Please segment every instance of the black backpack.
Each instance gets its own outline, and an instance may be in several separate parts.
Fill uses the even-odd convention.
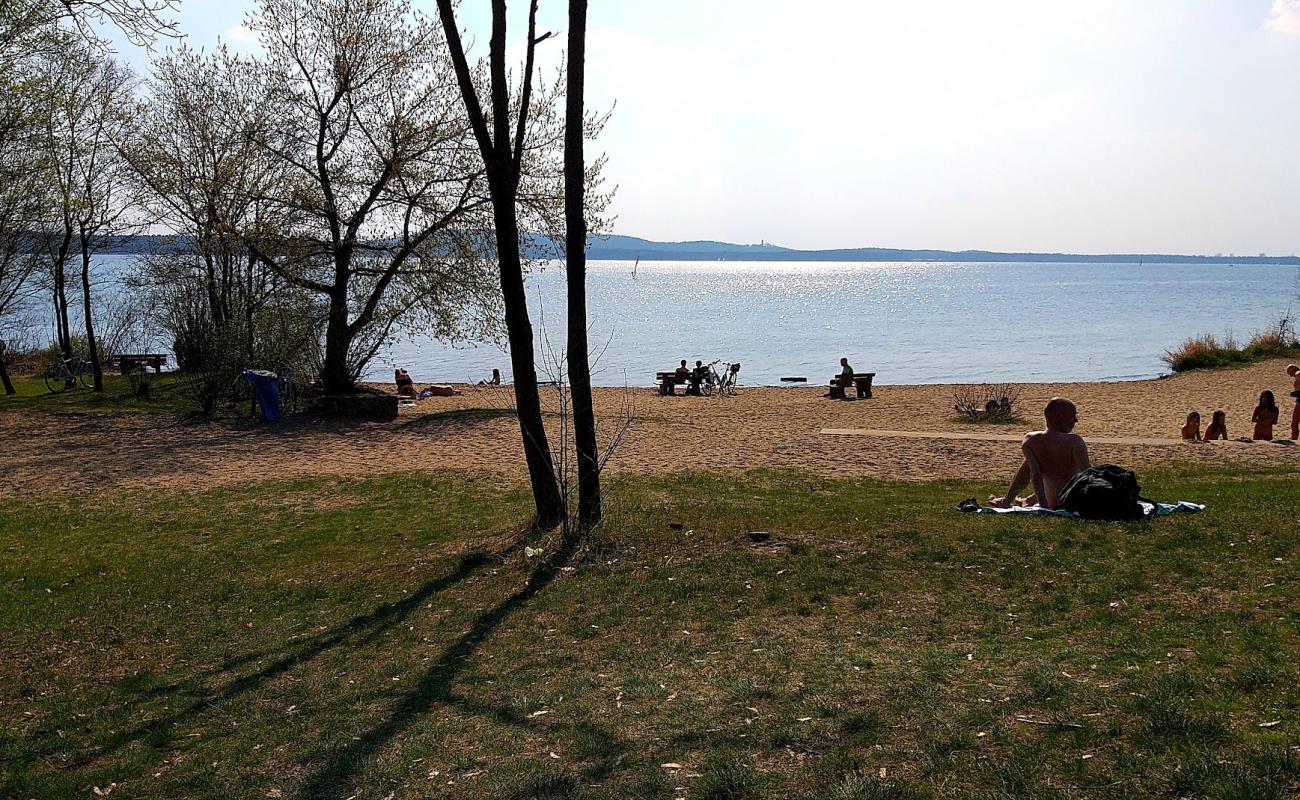
[[[1140,502],[1141,489],[1133,472],[1113,464],[1102,464],[1088,469],[1074,476],[1062,489],[1057,505],[1058,509],[1074,512],[1086,519],[1107,520],[1130,520],[1143,518],[1146,512]]]

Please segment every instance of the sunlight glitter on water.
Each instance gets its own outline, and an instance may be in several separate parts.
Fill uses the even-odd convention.
[[[879,383],[1090,380],[1150,377],[1164,371],[1159,355],[1191,335],[1232,331],[1243,337],[1274,322],[1288,307],[1296,269],[1277,266],[894,262],[857,264],[793,262],[640,262],[635,271],[629,262],[591,262],[588,285],[592,343],[610,344],[593,372],[599,385],[649,385],[655,371],[674,366],[679,359],[741,361],[743,382],[774,385],[780,376],[799,373],[819,384],[836,370],[840,355],[848,355],[856,368],[878,372]],[[390,375],[391,364],[402,363],[426,380],[460,381],[485,375],[495,366],[508,375],[508,358],[495,346],[453,347],[418,339],[392,347],[372,370],[376,376]],[[564,270],[552,263],[530,278],[535,325],[541,309],[553,328],[564,315]]]

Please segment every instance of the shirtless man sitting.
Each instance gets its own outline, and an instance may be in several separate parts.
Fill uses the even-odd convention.
[[[1057,397],[1049,401],[1044,410],[1047,430],[1028,433],[1023,440],[1022,449],[1025,459],[1004,497],[990,497],[990,504],[999,507],[1008,507],[1013,504],[1041,506],[1055,509],[1059,500],[1059,494],[1069,480],[1091,466],[1086,445],[1081,437],[1071,432],[1078,420],[1077,409],[1071,401]],[[1026,498],[1018,498],[1016,494],[1031,482],[1036,493]]]

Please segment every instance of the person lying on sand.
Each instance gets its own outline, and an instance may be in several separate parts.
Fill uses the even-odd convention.
[[[1050,400],[1044,409],[1047,429],[1026,434],[1022,444],[1025,461],[1017,472],[1006,494],[1001,497],[990,497],[990,504],[999,507],[1008,507],[1013,504],[1038,505],[1051,509],[1056,507],[1060,492],[1069,480],[1091,466],[1085,441],[1072,431],[1078,418],[1076,406],[1067,399],[1058,397]],[[1035,493],[1025,498],[1018,498],[1017,493],[1030,483],[1034,485]]]
[[[1185,423],[1180,432],[1182,440],[1191,441],[1201,441],[1200,422],[1200,416],[1198,412],[1192,411],[1187,415]]]

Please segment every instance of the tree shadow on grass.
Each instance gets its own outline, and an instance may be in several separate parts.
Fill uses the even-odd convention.
[[[523,587],[477,618],[468,631],[444,650],[441,656],[420,678],[414,688],[390,709],[387,719],[354,739],[306,779],[294,795],[303,800],[341,800],[353,794],[352,786],[367,760],[415,722],[436,702],[456,703],[457,699],[451,692],[452,683],[465,666],[475,649],[509,616],[550,584],[574,554],[579,543],[577,539],[565,539],[561,547],[534,570]]]
[[[466,578],[489,560],[489,554],[479,549],[462,555],[454,571],[426,583],[410,595],[398,601],[384,604],[365,614],[359,615],[335,627],[282,648],[283,654],[254,672],[232,680],[215,693],[208,693],[173,712],[112,735],[104,744],[91,750],[68,764],[68,768],[84,767],[137,741],[170,741],[176,726],[191,718],[248,692],[337,646],[361,647],[399,624],[433,597]],[[264,650],[227,661],[220,668],[203,673],[187,681],[192,695],[200,692],[205,681],[244,664],[274,655],[274,650]],[[172,684],[151,690],[149,694],[167,694],[187,690],[185,684]],[[504,556],[517,547],[521,540],[515,540],[502,551],[490,555]]]

